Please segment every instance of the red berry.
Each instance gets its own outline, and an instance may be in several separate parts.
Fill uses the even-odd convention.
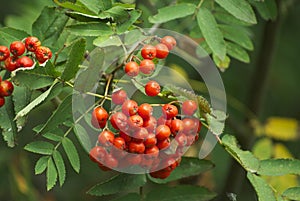
[[[5,80],[6,81],[1,81],[0,84],[0,96],[2,97],[6,96],[10,96],[13,92],[14,88],[13,84],[9,81]]]
[[[135,115],[138,111],[138,106],[137,102],[136,102],[133,100],[127,100],[123,103],[122,107],[122,111],[125,115],[130,116]]]
[[[118,160],[111,154],[107,154],[105,158],[104,164],[106,164],[104,165],[110,168],[116,168],[118,165]]]
[[[129,120],[128,118],[128,123],[131,129],[136,130],[139,128],[141,128],[143,125],[143,121],[142,117],[141,117],[138,115],[132,115],[134,116],[130,116]]]
[[[120,131],[119,134],[119,136],[123,138],[127,144],[129,142],[133,139],[131,137],[124,132],[122,131]]]
[[[127,99],[127,95],[126,91],[123,90],[119,90],[113,93],[112,94],[112,102],[117,105],[122,105]]]
[[[170,127],[171,127],[172,119],[167,119],[163,116],[161,116],[157,121],[157,125],[166,125]]]
[[[99,162],[98,161],[98,166],[101,170],[106,171],[112,170],[110,168],[106,166]]]
[[[168,126],[164,125],[161,125],[157,127],[156,130],[156,138],[160,141],[167,139],[171,134],[170,128]]]
[[[197,108],[197,103],[195,101],[191,100],[187,100],[183,102],[182,106],[182,110],[183,114],[191,116],[196,112]]]
[[[107,153],[105,149],[103,147],[98,146],[94,147],[94,148],[90,150],[89,156],[92,161],[97,163],[101,161],[104,161],[106,153]]]
[[[106,124],[107,120],[109,116],[106,110],[102,107],[98,107],[94,109],[92,115],[92,125],[97,128],[104,128]]]
[[[17,63],[18,57],[12,56],[10,57],[9,57],[5,60],[4,65],[5,63],[5,69],[11,72],[12,71],[16,70],[18,67],[18,61]]]
[[[182,120],[183,124],[183,132],[187,134],[193,134],[197,132],[199,128],[200,124],[199,120],[192,118],[186,118]]]
[[[10,52],[8,48],[9,47],[4,46],[0,46],[0,61],[4,61],[5,60],[10,56]]]
[[[180,132],[183,130],[183,123],[182,121],[178,119],[173,119],[175,120],[172,120],[170,129],[171,129],[172,134],[175,136]]]
[[[138,75],[139,73],[139,66],[136,62],[132,61],[130,62],[129,62],[126,64],[124,69],[126,74],[131,77],[134,77]]]
[[[145,149],[145,145],[141,142],[140,143],[136,142],[131,142],[129,143],[129,147],[128,149],[130,153],[135,153],[140,154],[144,153]]]
[[[41,46],[41,43],[37,37],[29,36],[31,37],[27,37],[25,40],[25,46],[27,50],[31,52],[35,52],[38,47]]]
[[[145,151],[145,154],[147,154],[146,158],[157,158],[159,155],[159,148],[157,146],[153,146],[149,148],[148,147]]]
[[[168,48],[165,44],[161,43],[160,43],[155,46],[156,50],[156,57],[160,59],[163,59],[167,57],[169,53],[169,49]]]
[[[115,129],[124,131],[125,130],[126,130],[128,126],[127,121],[127,116],[121,112],[118,112],[112,115],[111,116],[110,120],[111,124]]]
[[[15,56],[22,56],[20,55],[24,54],[25,50],[25,46],[23,42],[19,41],[15,41],[11,43],[10,48],[10,52]]]
[[[156,48],[154,46],[150,45],[146,45],[142,48],[141,53],[142,57],[145,59],[149,59],[151,60],[155,58],[156,56]]]
[[[149,148],[155,146],[157,142],[157,139],[155,134],[154,133],[150,133],[144,142],[145,147]]]
[[[175,140],[177,141],[179,147],[180,146],[181,147],[186,146],[187,142],[187,137],[184,133],[180,133],[176,136]]]
[[[144,103],[140,105],[138,109],[138,114],[144,119],[149,119],[153,112],[153,109],[151,105],[147,103]]]
[[[142,160],[142,156],[140,155],[134,155],[133,154],[129,155],[126,159],[125,157],[126,161],[126,164],[129,165],[138,165],[140,164]]]
[[[145,139],[147,138],[149,134],[146,128],[141,128],[137,130],[133,135],[133,137],[139,141],[142,141],[143,143],[144,139]]]
[[[149,81],[145,86],[145,93],[149,96],[157,96],[160,92],[161,89],[159,84],[155,81]]]
[[[30,58],[26,56],[24,56],[20,58],[17,60],[17,66],[20,67],[32,67],[34,64],[33,60]]]
[[[153,61],[148,59],[145,59],[140,62],[140,66],[139,68],[141,72],[147,75],[152,74],[155,69],[155,65]]]
[[[158,171],[152,172],[150,173],[151,177],[155,178],[164,179],[170,176],[171,172],[171,170],[167,169],[163,169]]]
[[[106,131],[102,131],[99,135],[98,138],[98,142],[102,145],[106,146],[110,146],[113,143],[114,139],[114,135],[111,131],[105,130]]]
[[[177,116],[178,114],[178,110],[176,106],[170,104],[166,104],[162,107],[162,111],[163,115],[166,119],[171,119]]]
[[[175,41],[174,37],[170,36],[166,36],[162,38],[160,42],[164,44],[168,47],[169,50],[172,50],[176,45],[176,39]]]
[[[126,146],[125,140],[121,137],[118,137],[114,139],[113,144],[117,149],[119,149],[124,150]]]
[[[5,98],[4,97],[0,97],[0,109],[5,103]]]
[[[152,116],[148,119],[144,119],[144,122],[143,127],[147,129],[149,132],[153,132],[157,125],[157,121],[155,117]]]
[[[39,62],[39,63],[43,63],[52,58],[52,54],[51,50],[48,47],[40,46],[36,48],[35,54],[36,58]]]

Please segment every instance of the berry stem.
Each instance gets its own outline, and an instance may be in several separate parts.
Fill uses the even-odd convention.
[[[108,95],[109,90],[111,86],[112,81],[114,77],[114,74],[110,74],[107,80],[105,91],[104,96],[105,97],[109,96]],[[107,99],[105,98],[101,101],[100,106],[102,106],[104,104]],[[107,98],[110,100],[111,100],[111,98]]]

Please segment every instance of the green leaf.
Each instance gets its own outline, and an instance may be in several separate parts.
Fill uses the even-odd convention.
[[[142,31],[138,29],[134,29],[132,30],[126,34],[125,35],[124,40],[124,44],[127,45],[131,45],[143,40],[144,40],[148,37],[145,35],[144,35]]]
[[[56,128],[57,128],[58,125],[60,125],[66,120],[72,117],[72,95],[70,95],[66,97],[53,113],[41,129],[36,132],[39,133],[46,133]]]
[[[14,82],[18,84],[20,86],[26,87],[32,90],[38,89],[50,86],[59,75],[59,74],[55,69],[53,65],[50,61],[48,61],[45,67],[41,67],[37,66],[34,69],[30,70],[20,71],[16,72],[16,75],[12,78]]]
[[[270,0],[258,1],[250,0],[250,2],[257,10],[262,17],[263,19],[268,20],[275,20],[278,14],[278,10],[276,1],[274,0]]]
[[[252,153],[248,151],[244,151],[240,149],[237,143],[237,141],[235,137],[231,135],[224,135],[222,139],[222,143],[225,148],[247,171],[254,173],[258,170],[260,165],[260,161],[256,158],[254,157]]]
[[[222,32],[225,38],[231,41],[236,43],[244,48],[248,50],[253,50],[254,48],[254,46],[251,40],[248,35],[247,31],[244,29],[240,27],[224,25],[219,25],[220,29]]]
[[[114,20],[115,21],[123,21],[129,17],[129,15],[127,11],[127,8],[126,8],[118,5],[116,6],[115,6],[109,9],[102,12],[98,15],[100,19],[105,19],[109,18]]]
[[[68,18],[64,13],[63,11],[58,9],[54,7],[46,7],[42,10],[41,14],[33,24],[32,27],[32,34],[40,39],[40,40],[43,44],[44,45],[51,45],[55,44],[63,31],[64,28],[68,20]]]
[[[214,166],[210,161],[206,160],[201,160],[197,158],[186,157],[182,157],[182,160],[179,166],[172,172],[170,176],[165,179],[157,179],[150,176],[149,175],[150,180],[156,183],[161,183],[159,184],[167,183],[171,181],[174,181],[183,178],[191,176],[198,175],[203,172],[207,171],[213,168]]]
[[[61,7],[72,10],[78,12],[85,14],[88,14],[93,15],[94,13],[87,9],[88,8],[78,2],[73,3],[69,1],[61,2],[58,0],[54,0],[55,3]]]
[[[138,194],[134,193],[130,193],[126,195],[112,200],[113,201],[139,201],[141,200],[141,196]]]
[[[89,136],[85,128],[80,125],[81,124],[76,124],[74,127],[74,131],[77,138],[86,152],[89,152],[90,151],[92,147]]]
[[[31,99],[32,91],[25,87],[15,86],[14,88],[13,99],[15,111],[16,115],[19,112],[26,106],[30,103]],[[16,120],[16,124],[19,132],[23,128],[26,122],[27,118],[28,117],[21,117],[17,119]]]
[[[81,38],[82,39],[77,40],[72,46],[67,62],[65,66],[64,72],[62,74],[61,79],[67,81],[75,77],[78,70],[79,70],[79,66],[82,62],[84,58],[86,43],[85,39]]]
[[[80,169],[80,161],[78,153],[75,146],[71,140],[69,138],[65,137],[62,141],[62,144],[64,149],[71,164],[74,170],[78,173],[79,173]]]
[[[14,41],[20,41],[30,35],[24,31],[8,27],[2,27],[4,28],[0,28],[0,44],[3,45],[8,46],[9,48],[10,43],[12,43]]]
[[[225,60],[226,50],[225,42],[223,36],[223,35],[218,27],[217,23],[214,17],[211,12],[207,9],[201,7],[197,15],[197,19],[198,25],[207,43],[211,49],[213,53],[217,55],[221,60]]]
[[[62,157],[60,153],[56,150],[53,153],[53,158],[58,172],[59,182],[61,187],[64,184],[66,176],[66,171],[64,162]]]
[[[103,22],[90,22],[88,23],[84,23],[67,26],[67,30],[71,33],[75,35],[82,36],[96,36],[109,35],[113,34],[113,32],[110,26]]]
[[[176,19],[185,17],[191,15],[195,12],[196,6],[197,5],[186,3],[182,3],[180,4],[174,5],[165,7],[160,9],[158,9],[158,14],[149,17],[149,22],[152,23],[163,23]]]
[[[214,54],[213,55],[213,60],[219,69],[224,72],[225,69],[229,68],[229,67],[231,61],[230,57],[229,57],[226,55],[224,60],[220,60],[219,57]],[[219,127],[218,125],[215,126]]]
[[[50,157],[48,156],[43,156],[36,162],[35,169],[35,173],[36,175],[39,174],[43,173],[46,169],[47,167],[48,161]]]
[[[256,24],[257,23],[255,14],[250,4],[245,0],[216,0],[217,3],[231,14],[238,19],[252,24]]]
[[[44,136],[42,137],[46,137],[45,138],[53,141],[58,142],[62,141],[63,137],[60,136],[52,133],[46,133],[42,135]],[[51,131],[53,132],[57,131],[55,130],[56,131]]]
[[[141,175],[129,174],[120,174],[113,177],[108,180],[96,185],[89,190],[87,194],[98,196],[109,195],[129,190],[140,187],[146,184],[146,175],[142,174]]]
[[[58,174],[57,176],[57,171],[55,167],[55,165],[52,159],[53,158],[49,158],[47,167],[47,171],[46,176],[47,174],[47,191],[51,190],[54,186],[56,184],[57,178]]]
[[[74,89],[81,92],[88,92],[92,90],[97,83],[97,82],[100,78],[101,71],[104,61],[104,54],[105,56],[103,49],[97,48],[90,53],[90,59],[88,65],[88,69],[87,67],[84,71],[80,71],[80,72],[77,77],[74,84]],[[89,79],[89,82],[85,81]]]
[[[245,63],[249,63],[250,61],[249,55],[248,54],[246,50],[245,50],[241,47],[240,46],[230,42],[226,42],[227,51],[228,55],[229,55],[234,58],[240,61]]]
[[[273,191],[266,181],[260,177],[255,175],[248,172],[247,177],[253,186],[256,191],[258,196],[258,200],[261,201],[275,201],[277,200],[275,196]]]
[[[148,201],[180,201],[184,200],[195,201],[205,201],[212,200],[215,196],[216,198],[216,194],[204,188],[198,186],[184,185],[179,185],[175,187],[161,186],[158,188],[156,188],[148,193],[145,200]]]
[[[300,187],[292,187],[294,188],[290,188],[284,191],[282,195],[284,197],[288,199],[293,200],[299,201],[300,199]]]
[[[118,34],[121,34],[127,31],[138,19],[140,17],[142,13],[140,10],[134,10],[129,13],[129,19],[127,20],[123,23],[117,25],[116,29]]]
[[[223,133],[225,125],[225,121],[227,117],[226,113],[225,113],[222,111],[216,110],[212,110],[211,114],[207,114],[206,117],[209,125],[209,129],[213,134],[217,135],[221,135]]]
[[[4,106],[0,108],[0,127],[2,130],[2,132],[1,132],[4,139],[9,147],[14,147],[16,144],[17,126],[15,121],[13,121],[13,119],[15,115],[14,108],[13,104],[12,97],[6,97],[5,100],[6,102]]]
[[[122,44],[122,42],[118,35],[113,35],[111,36],[107,35],[103,35],[105,36],[101,36],[95,39],[93,42],[94,45],[102,48],[104,47],[113,46],[121,46]]]
[[[218,22],[220,22],[231,25],[238,26],[252,26],[252,24],[250,23],[245,22],[236,18],[227,11],[221,7],[220,6],[216,6],[214,10],[214,15]]]
[[[112,6],[112,4],[111,0],[77,0],[85,6],[91,11],[96,14],[97,14],[101,11],[108,9]]]
[[[54,149],[54,145],[48,142],[42,141],[36,141],[32,142],[28,144],[24,147],[24,149],[30,152],[40,154],[46,155],[50,155],[52,154]]]
[[[260,168],[258,170],[258,174],[262,175],[275,176],[279,176],[289,174],[295,174],[300,175],[300,160],[292,159],[265,159],[267,160],[262,160],[260,164]]]
[[[95,14],[86,14],[78,12],[70,11],[66,11],[66,15],[73,19],[74,19],[79,22],[96,22],[96,21],[98,22],[100,18]]]
[[[57,82],[55,81],[50,88],[39,96],[24,108],[20,111],[17,114],[15,118],[15,119],[19,119],[18,118],[26,116],[29,112],[41,103],[46,99]]]

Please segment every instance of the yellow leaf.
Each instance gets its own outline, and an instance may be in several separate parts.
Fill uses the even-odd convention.
[[[274,158],[293,158],[293,156],[290,152],[286,147],[286,146],[280,143],[278,143],[274,145],[273,154]]]
[[[293,187],[298,186],[298,179],[296,175],[286,175],[282,176],[278,176],[274,177],[268,176],[263,176],[263,178],[279,193],[277,194],[281,194],[287,189]]]
[[[264,127],[265,133],[265,135],[274,139],[287,141],[289,140],[293,140],[298,138],[298,121],[295,119],[290,118],[274,117],[269,117]]]
[[[265,176],[263,177],[279,194],[283,193],[284,190],[291,187],[297,186],[299,185],[298,178],[296,175],[284,175],[282,176],[275,176],[277,177]],[[274,144],[273,153],[274,158],[293,158],[293,156],[287,148],[286,146],[280,143],[276,143],[278,144]]]

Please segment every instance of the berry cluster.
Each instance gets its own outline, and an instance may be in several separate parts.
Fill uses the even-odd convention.
[[[186,148],[194,143],[198,138],[201,127],[201,122],[192,116],[197,110],[197,105],[195,101],[191,100],[184,101],[181,105],[182,115],[178,115],[178,108],[172,104],[164,104],[161,108],[162,116],[158,118],[153,117],[153,108],[151,104],[145,103],[139,105],[133,100],[127,99],[125,90],[120,90],[112,94],[113,102],[122,106],[120,111],[114,112],[110,115],[103,107],[99,107],[95,108],[92,114],[92,126],[103,129],[99,135],[97,145],[91,150],[90,155],[92,161],[97,162],[100,168],[105,170],[109,169],[102,164],[105,164],[112,168],[119,168],[124,167],[124,162],[128,165],[138,165],[144,168],[155,168],[155,166],[165,167],[164,169],[150,173],[152,176],[158,178],[165,178],[170,175],[171,171],[179,164],[180,158]],[[168,156],[165,151],[169,149],[173,137],[177,143],[176,152]],[[136,154],[134,157],[130,156],[126,157],[126,152]],[[115,132],[108,129],[109,125],[114,128]]]
[[[135,165],[150,171],[152,177],[164,179],[169,176],[174,169],[179,165],[182,156],[187,148],[198,140],[201,127],[201,122],[193,116],[198,109],[197,103],[193,100],[177,101],[159,105],[155,104],[156,107],[161,107],[161,116],[157,119],[153,114],[153,105],[146,103],[139,105],[136,101],[129,99],[125,90],[120,89],[112,93],[111,97],[113,104],[117,105],[116,109],[109,113],[101,106],[97,107],[93,110],[91,124],[96,128],[102,130],[98,137],[96,145],[90,152],[90,157],[92,161],[96,162],[101,169],[108,170],[111,168],[125,168],[129,166]],[[169,52],[176,44],[176,40],[170,36],[166,36],[159,41],[161,42],[153,46],[147,43],[141,50],[141,56],[145,59],[139,62],[131,61],[126,64],[124,69],[126,74],[131,77],[137,76],[140,72],[146,75],[150,75],[155,69],[154,58],[164,59],[168,56]],[[155,81],[150,80],[145,86],[145,93],[149,96],[157,96],[160,92],[160,85]],[[182,114],[178,113],[181,108]],[[175,141],[175,147],[172,145]]]
[[[52,55],[52,54],[51,50],[47,47],[41,46],[41,43],[39,39],[35,37],[31,36],[25,39],[24,42],[20,41],[15,41],[11,43],[9,48],[5,46],[0,46],[0,62],[4,61],[4,65],[5,69],[9,71],[13,71],[17,69],[22,67],[26,68],[33,67],[34,65],[34,59],[35,59],[41,64],[45,63],[47,60],[51,59]],[[26,55],[22,56],[25,52],[27,49]]]
[[[10,81],[6,80],[2,80],[1,76],[0,78],[0,109],[5,103],[5,99],[4,97],[10,96],[12,93],[14,89],[14,87],[12,83]]]

